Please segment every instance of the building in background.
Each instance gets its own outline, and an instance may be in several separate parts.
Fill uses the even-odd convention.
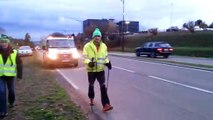
[[[119,26],[119,31],[122,32],[122,23],[125,23],[123,24],[124,26],[124,30],[123,28],[124,33],[138,33],[139,31],[139,22],[137,21],[121,21],[116,24]]]

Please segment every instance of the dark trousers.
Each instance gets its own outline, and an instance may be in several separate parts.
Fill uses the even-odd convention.
[[[0,113],[3,114],[1,113],[6,113],[7,111],[7,102],[6,99],[7,101],[6,96],[6,87],[7,89],[6,84],[6,80],[1,78],[0,79]]]
[[[8,91],[8,98],[9,104],[12,104],[10,105],[14,104],[15,98],[15,78],[11,78],[7,80],[6,79]]]
[[[88,96],[90,99],[94,99],[95,95],[94,90],[94,84],[96,79],[98,80],[101,92],[101,101],[103,106],[107,104],[110,104],[109,98],[108,97],[106,88],[105,83],[105,75],[104,71],[100,71],[102,72],[88,72],[88,79],[89,85]]]
[[[0,77],[0,113],[6,113],[7,111],[7,100],[6,102],[7,98],[6,100],[7,96],[6,98],[7,89],[8,87],[8,99],[10,104],[13,104],[15,100],[15,93],[14,88],[15,90],[14,85],[15,84],[14,81],[15,79],[12,77]]]

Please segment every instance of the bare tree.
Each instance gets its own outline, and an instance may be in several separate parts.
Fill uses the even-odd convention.
[[[203,22],[198,26],[201,28],[208,28],[208,25],[204,22]]]
[[[200,19],[196,21],[195,22],[195,26],[199,26],[201,28],[208,28],[208,26],[205,22]]]
[[[197,19],[199,20],[195,21],[195,26],[200,26],[202,22],[203,23],[204,22],[200,19]]]
[[[194,32],[195,22],[193,21],[189,21],[188,23],[184,23],[183,26],[185,28],[187,28],[190,32]]]
[[[158,28],[152,28],[148,30],[151,34],[155,36],[156,35],[158,34]]]
[[[104,40],[109,34],[116,33],[118,33],[118,29],[116,24],[114,23],[112,22],[114,21],[108,21],[108,24],[101,24],[95,25],[97,24],[92,24],[88,27],[85,29],[85,33],[87,37],[91,37],[92,34],[95,29],[95,28],[99,28],[102,34]]]
[[[28,32],[27,34],[26,32],[25,36],[25,40],[24,38],[25,44],[26,45],[30,45],[30,41],[31,37]]]

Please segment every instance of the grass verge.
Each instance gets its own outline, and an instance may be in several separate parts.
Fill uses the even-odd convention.
[[[209,58],[213,58],[213,48],[211,47],[174,47],[174,52],[171,54],[174,55],[186,56],[197,57],[202,57]],[[131,48],[125,47],[124,51],[127,52],[133,52],[133,53],[135,52],[135,48]],[[121,52],[121,50],[122,52],[121,47],[117,47],[109,49],[112,51],[117,51]]]
[[[54,75],[54,71],[48,70],[43,69],[38,60],[37,62],[36,56],[31,56],[33,57],[26,57],[22,58],[24,66],[23,76],[23,80],[18,82],[16,82],[16,104],[18,105],[13,108],[8,110],[9,114],[10,115],[5,118],[7,120],[85,120],[86,118],[84,114],[81,110],[80,107],[70,100],[70,97],[65,91],[58,83]]]

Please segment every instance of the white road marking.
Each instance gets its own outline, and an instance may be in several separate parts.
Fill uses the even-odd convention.
[[[77,71],[80,70],[85,70],[85,67],[79,67],[74,69],[72,69]]]
[[[159,80],[169,83],[177,85],[188,88],[199,91],[211,94],[213,94],[213,91],[211,91],[200,88],[188,85],[176,82],[168,80],[154,76],[148,76],[148,77]]]
[[[136,72],[134,71],[123,68],[115,66],[112,67],[115,68],[129,72],[134,73]]]
[[[60,73],[68,83],[70,83],[76,90],[80,89],[76,86],[78,85],[76,85],[67,77],[58,69],[55,70]]]

